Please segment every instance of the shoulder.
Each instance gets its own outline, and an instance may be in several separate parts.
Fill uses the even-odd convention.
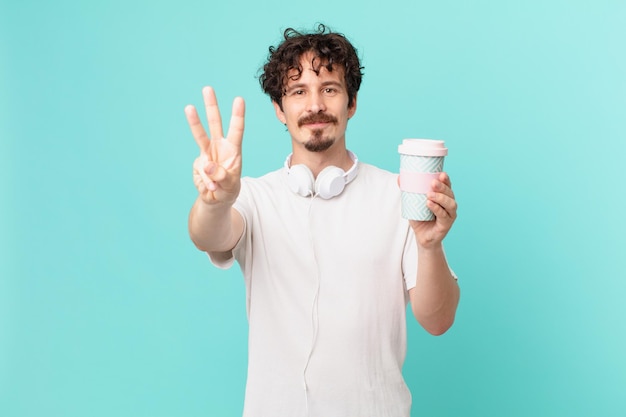
[[[246,188],[252,190],[262,189],[269,188],[275,188],[279,184],[281,184],[284,180],[284,174],[283,169],[277,169],[279,170],[272,171],[259,177],[252,177],[246,176],[241,178],[242,189]]]
[[[268,204],[272,206],[276,202],[283,199],[287,193],[285,193],[286,185],[285,174],[283,169],[279,169],[257,177],[242,177],[241,182],[241,188],[237,206],[241,209],[247,207],[251,207]]]
[[[357,178],[358,182],[369,187],[373,187],[377,188],[382,187],[391,191],[398,190],[397,183],[398,174],[386,170],[367,163],[359,163]]]
[[[391,172],[373,165],[363,162],[359,162],[359,175],[364,174],[364,175],[382,179],[388,179],[397,177],[397,174]]]

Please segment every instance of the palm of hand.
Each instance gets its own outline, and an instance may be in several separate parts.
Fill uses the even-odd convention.
[[[232,179],[241,177],[241,153],[239,148],[231,143],[228,139],[212,139],[207,151],[202,151],[194,164],[194,182],[199,189],[205,202],[234,202],[239,192],[239,181],[232,181]],[[218,178],[214,175],[212,180],[210,174],[219,174]],[[224,177],[222,181],[217,182],[217,179]],[[198,187],[200,185],[204,187]]]

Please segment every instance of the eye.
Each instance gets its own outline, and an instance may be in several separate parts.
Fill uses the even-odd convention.
[[[323,93],[327,95],[333,95],[337,94],[337,89],[332,87],[326,87],[328,88],[324,88]]]

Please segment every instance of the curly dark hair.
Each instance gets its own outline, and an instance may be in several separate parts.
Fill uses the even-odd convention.
[[[362,81],[362,67],[355,48],[341,33],[334,33],[326,26],[320,23],[313,33],[301,33],[292,28],[286,29],[283,34],[284,40],[278,47],[270,46],[267,61],[262,69],[262,73],[259,77],[260,84],[265,93],[282,108],[282,98],[285,93],[285,87],[289,71],[295,69],[297,73],[289,78],[296,80],[300,78],[303,69],[300,63],[302,55],[310,51],[316,55],[311,64],[314,71],[318,74],[322,67],[326,68],[329,72],[333,70],[333,66],[343,68],[349,100],[348,107],[352,106]]]

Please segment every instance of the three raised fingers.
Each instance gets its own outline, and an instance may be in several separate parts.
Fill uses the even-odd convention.
[[[207,153],[211,139],[220,139],[224,138],[221,117],[214,89],[208,85],[202,89],[210,136],[208,136],[201,122],[196,109],[192,104],[185,107],[185,113],[193,136],[201,151]],[[228,138],[230,142],[240,148],[243,138],[245,111],[245,105],[244,100],[240,97],[236,97],[233,102],[232,113],[229,126]]]

